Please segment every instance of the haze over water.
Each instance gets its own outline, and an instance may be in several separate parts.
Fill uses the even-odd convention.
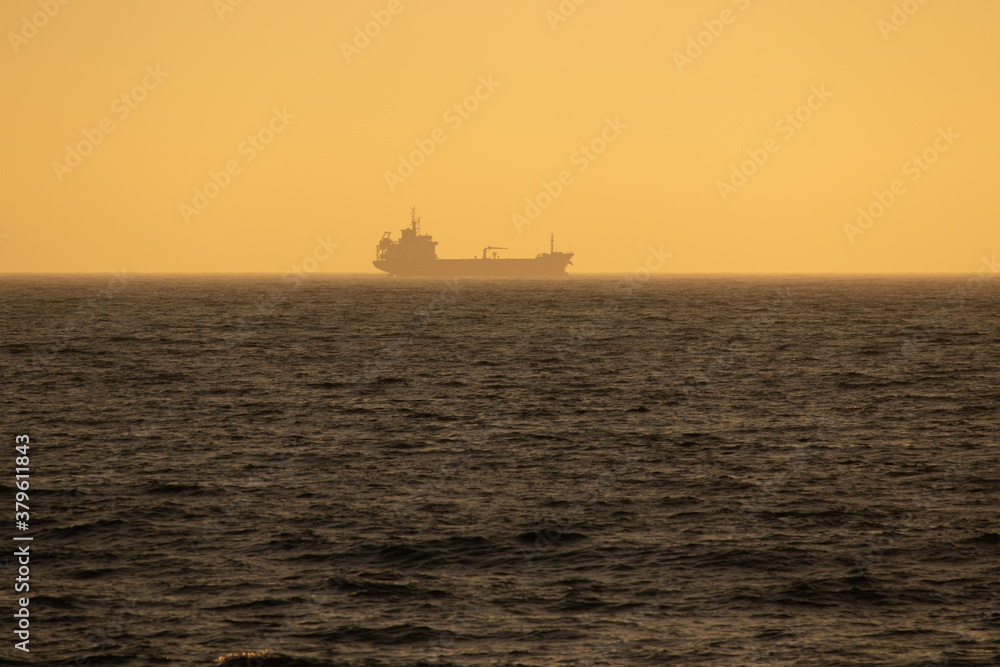
[[[210,664],[217,656],[267,649],[293,658],[230,657],[226,665],[662,665],[981,665],[998,660],[998,372],[998,281],[963,278],[716,277],[655,279],[628,287],[622,279],[402,281],[364,277],[320,278],[292,290],[277,277],[139,277],[110,285],[104,278],[8,277],[2,280],[0,359],[9,428],[32,433],[36,522],[33,658],[49,664]]]

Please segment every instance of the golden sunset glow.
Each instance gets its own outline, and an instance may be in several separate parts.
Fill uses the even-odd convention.
[[[972,272],[1000,251],[996,185],[1000,107],[1000,5],[991,0],[814,2],[730,0],[663,3],[649,0],[353,1],[176,0],[170,2],[7,0],[0,7],[3,142],[0,271],[19,272],[283,272],[313,256],[319,272],[369,272],[380,235],[406,227],[414,204],[441,257],[470,258],[489,245],[505,247],[510,258],[547,252],[552,232],[558,249],[575,252],[573,273],[632,271],[660,246],[671,258],[659,272]]]

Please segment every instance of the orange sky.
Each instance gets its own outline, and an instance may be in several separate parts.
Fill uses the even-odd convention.
[[[800,0],[630,0],[376,1],[173,0],[165,1],[6,0],[0,5],[3,144],[0,272],[284,272],[325,245],[318,271],[373,272],[374,247],[383,231],[406,227],[413,204],[443,257],[473,257],[486,245],[507,246],[507,256],[535,256],[555,232],[558,248],[575,252],[573,272],[631,272],[657,246],[673,254],[663,272],[972,272],[1000,250],[997,186],[1000,106],[1000,4],[993,0],[804,2]]]

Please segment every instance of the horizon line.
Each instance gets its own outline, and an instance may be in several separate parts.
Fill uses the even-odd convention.
[[[907,271],[885,272],[876,271],[862,272],[837,271],[813,272],[778,271],[774,272],[701,271],[691,272],[654,272],[651,277],[706,276],[960,276],[977,275],[978,271]],[[140,276],[271,276],[282,277],[294,274],[290,272],[260,271],[235,272],[231,271],[128,271],[124,269],[120,271],[80,271],[76,272],[56,271],[0,271],[0,276],[102,276],[118,273]],[[313,276],[365,276],[390,278],[403,280],[420,279],[441,279],[458,278],[495,280],[526,278],[557,279],[594,276],[614,276],[633,275],[628,271],[590,272],[577,272],[553,276],[460,276],[398,276],[377,272],[316,272],[304,275]]]

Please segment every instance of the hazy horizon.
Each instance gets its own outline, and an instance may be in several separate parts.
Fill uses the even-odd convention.
[[[962,272],[821,272],[813,273],[791,272],[664,272],[652,275],[651,280],[692,277],[846,277],[931,277],[974,276],[978,275],[976,271]],[[372,270],[368,272],[359,271],[325,272],[310,273],[310,277],[327,277],[350,276],[371,277],[407,281],[476,280],[489,281],[520,280],[557,281],[580,277],[597,277],[620,278],[628,272],[569,272],[559,276],[395,276]],[[119,274],[139,276],[165,277],[176,276],[268,276],[281,277],[292,273],[276,271],[217,272],[207,271],[188,271],[138,272],[125,270],[106,272],[50,272],[8,271],[0,272],[0,276],[93,276],[98,277]]]

